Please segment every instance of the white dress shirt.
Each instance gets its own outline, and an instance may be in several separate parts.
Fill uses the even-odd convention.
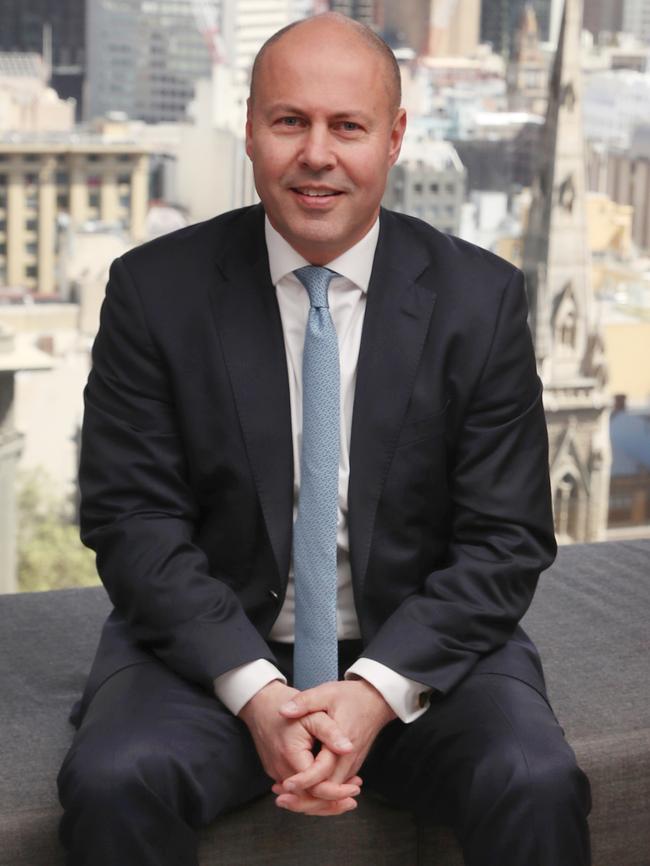
[[[329,308],[338,338],[340,370],[340,447],[337,536],[337,631],[339,639],[360,638],[360,631],[354,603],[349,555],[348,512],[349,450],[358,357],[369,281],[379,232],[378,219],[368,233],[355,245],[326,266],[341,275],[332,279],[328,294]],[[310,304],[308,292],[292,271],[309,264],[271,225],[267,217],[265,221],[265,234],[272,282],[275,286],[283,330],[289,380],[294,469],[294,522],[296,515],[300,484],[300,461],[302,430],[302,359],[305,333]],[[346,679],[362,677],[376,688],[403,722],[413,721],[426,710],[429,690],[422,684],[404,677],[382,664],[370,659],[360,658],[345,673]],[[215,694],[235,715],[263,686],[276,679],[287,681],[280,671],[267,660],[259,659],[227,672],[215,680]],[[295,602],[293,572],[291,568],[285,598],[279,615],[270,632],[270,640],[294,643],[294,608]]]

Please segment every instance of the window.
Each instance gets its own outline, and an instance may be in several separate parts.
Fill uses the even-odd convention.
[[[432,182],[434,183],[431,183],[429,188],[432,193],[438,193],[439,191],[439,184],[436,182]]]
[[[87,160],[88,162],[92,162],[94,163],[99,162],[100,158],[100,156],[96,154],[88,154],[87,156]]]
[[[125,208],[129,208],[131,203],[131,199],[130,194],[124,194],[119,197],[119,203],[121,207]]]
[[[87,186],[90,188],[97,187],[101,186],[101,175],[87,175]]]
[[[445,186],[445,189],[447,193],[452,195],[455,194],[456,189],[455,184],[451,183],[447,183]]]
[[[25,175],[24,181],[28,185],[34,185],[38,183],[38,175],[34,173],[29,173]]]
[[[67,185],[69,182],[69,173],[66,171],[57,171],[55,178],[57,185]]]
[[[69,195],[65,193],[59,193],[57,196],[57,208],[61,210],[66,210],[69,206]]]
[[[423,187],[422,183],[414,183],[413,188],[414,192],[419,194],[423,192]]]
[[[6,255],[6,242],[2,241],[1,243],[0,241],[0,255],[2,255],[2,256]]]
[[[94,208],[99,208],[100,200],[99,193],[95,192],[89,193],[88,202],[89,207]]]
[[[25,269],[25,273],[27,278],[36,278],[38,273],[37,265],[28,265]]]
[[[37,162],[39,158],[39,154],[27,154],[25,155],[24,156],[24,161],[30,163]]]
[[[118,185],[126,185],[130,184],[130,175],[128,174],[119,174],[117,180]]]
[[[28,254],[31,255],[36,255],[37,253],[37,244],[34,242],[30,242],[25,245],[25,249]]]
[[[36,231],[37,229],[37,220],[32,218],[28,219],[27,219],[25,223],[25,227],[26,231]]]
[[[0,173],[0,186],[2,186],[6,185],[7,179],[7,175],[4,173]]]
[[[6,230],[6,220],[4,219],[0,219],[0,230],[1,232],[5,232]]]

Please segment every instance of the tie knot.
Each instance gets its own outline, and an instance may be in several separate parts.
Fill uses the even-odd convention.
[[[307,266],[297,269],[293,272],[306,289],[309,295],[311,307],[318,308],[328,308],[328,288],[331,280],[339,274],[327,268],[316,266]]]

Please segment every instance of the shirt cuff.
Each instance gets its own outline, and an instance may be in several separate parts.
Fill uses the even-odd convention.
[[[286,678],[270,661],[263,659],[258,659],[230,670],[221,675],[214,680],[214,691],[216,696],[234,715],[238,715],[240,711],[251,698],[266,685],[275,680],[279,680],[286,684]]]
[[[402,722],[409,723],[414,721],[428,710],[432,690],[419,682],[406,678],[381,663],[368,658],[361,657],[345,672],[345,679],[363,678],[372,684],[380,693]]]

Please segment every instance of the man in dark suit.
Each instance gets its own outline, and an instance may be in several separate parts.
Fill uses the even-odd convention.
[[[280,31],[259,53],[253,72],[246,143],[262,205],[235,211],[144,245],[115,262],[112,269],[86,395],[81,470],[83,541],[96,550],[99,572],[114,603],[76,719],[79,729],[58,781],[65,814],[60,832],[72,864],[196,864],[196,828],[271,788],[282,808],[326,817],[354,809],[362,785],[419,813],[452,823],[469,866],[584,866],[589,863],[588,785],[548,705],[537,652],[518,624],[532,597],[539,573],[554,557],[543,406],[529,333],[522,275],[507,262],[411,218],[379,209],[388,170],[398,157],[406,123],[399,95],[399,72],[389,49],[370,31],[337,15],[324,15]],[[300,274],[306,268],[321,275],[327,265],[328,320],[335,327],[340,371],[340,439],[334,569],[339,675],[300,690],[291,685],[301,577],[292,553],[292,524],[310,468],[301,449],[314,397],[303,393],[302,351],[310,305]]]

